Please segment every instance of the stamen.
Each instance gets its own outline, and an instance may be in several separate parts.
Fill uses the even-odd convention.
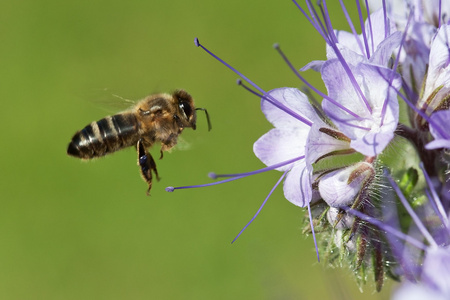
[[[361,7],[359,1],[355,1],[357,6],[358,13],[360,24],[362,34],[366,52],[367,59],[371,58],[370,57],[370,53],[367,36],[366,35],[364,23],[364,19],[363,19]],[[369,14],[368,18],[370,16]]]
[[[390,79],[389,80],[388,87],[386,93],[386,97],[384,101],[383,100],[383,104],[381,112],[381,119],[380,126],[382,126],[384,125],[384,121],[386,114],[387,109],[389,101],[389,95],[391,88],[395,91],[397,91],[393,88],[392,84],[392,80],[393,82],[395,72],[392,72],[392,75]]]
[[[394,71],[397,70],[398,65],[401,52],[402,49],[406,39],[406,35],[409,28],[410,22],[412,18],[413,14],[413,11],[410,11],[406,25],[404,31],[402,35],[402,39],[400,43],[399,49],[397,53],[396,59],[395,59],[393,68],[392,68]],[[391,80],[393,80],[392,78]]]
[[[311,212],[310,203],[307,204],[309,218],[310,222],[311,230],[312,230],[313,240],[315,245],[316,253],[318,261],[319,262],[320,262],[320,258],[319,253],[317,242],[314,229],[313,221]]]
[[[370,105],[358,84],[351,71],[347,63],[341,53],[336,44],[337,38],[336,38],[333,30],[327,33],[331,36],[330,37],[323,35],[322,36],[326,42],[333,50],[348,76],[359,97],[364,104],[369,113],[372,114],[372,109]],[[359,116],[340,105],[336,103],[328,97],[323,97],[329,100],[336,105],[341,109],[342,109],[356,118],[361,119]],[[306,1],[306,2],[310,11],[315,11],[311,7],[310,0]],[[329,28],[333,28],[332,27],[329,16],[325,21],[329,24]],[[303,10],[300,11],[304,13]],[[302,78],[298,77],[302,80],[303,82]],[[318,94],[322,95],[321,93]]]
[[[385,34],[385,38],[392,32],[388,31],[390,32],[387,31],[391,28],[389,27],[388,26],[388,19],[386,5],[386,1],[384,0],[382,0],[383,14],[384,18]],[[369,4],[367,0],[366,1],[368,9],[369,8]],[[370,12],[370,9],[369,10]]]
[[[392,82],[394,78],[395,73],[395,69],[396,71],[398,66],[400,54],[404,44],[406,37],[406,33],[407,33],[411,18],[412,18],[412,11],[410,11],[410,12],[407,23],[405,27],[405,29],[402,35],[402,39],[400,43],[399,49],[397,53],[397,56],[394,62],[394,65],[392,69],[394,72],[393,72],[391,77],[389,80],[389,87],[392,87]],[[384,119],[386,114],[388,103],[388,96],[384,101],[381,113],[381,121],[380,125],[381,127],[384,123]],[[389,88],[387,93],[389,94]]]
[[[368,131],[372,130],[371,129],[371,128],[353,124],[352,121],[353,120],[349,120],[343,119],[335,115],[336,114],[332,111],[327,110],[326,113],[328,117],[338,121],[341,123],[346,125],[347,126],[356,128]],[[364,118],[360,118],[361,121]]]
[[[323,32],[323,36],[326,41],[329,41],[330,37],[329,30],[328,32],[327,27],[324,21],[319,18],[319,14],[317,12],[314,8],[313,4],[312,4],[311,0],[306,0],[308,1],[305,1],[311,14],[311,15],[322,31]],[[318,0],[316,4],[320,7],[320,1],[322,0]],[[323,12],[322,15],[323,17]]]
[[[369,29],[371,40],[372,53],[376,52],[375,51],[374,40],[373,28],[371,20],[371,16],[368,3],[368,0],[365,0],[366,11],[368,23],[369,25]],[[387,24],[386,22],[382,24],[384,24],[385,34],[384,38],[387,38],[388,34],[387,29],[388,31]]]
[[[407,211],[418,228],[419,230],[430,244],[430,245],[438,247],[437,246],[437,244],[420,219],[414,211],[401,191],[398,185],[397,184],[387,171],[385,169],[384,174],[387,178],[395,191],[398,197]]]
[[[215,180],[216,179],[218,178],[217,174],[213,172],[209,172],[211,173],[208,173],[208,177]],[[227,176],[230,177],[236,177],[234,176]]]
[[[300,80],[312,90],[322,97],[327,98],[328,96],[316,88],[311,84],[302,76],[300,74],[287,57],[281,49],[279,44],[277,43],[276,42],[273,46],[273,47],[280,55],[288,66]]]
[[[362,91],[360,86],[358,84],[347,62],[344,58],[342,54],[336,45],[337,44],[330,44],[344,69],[352,84],[358,95],[360,99],[363,103],[370,114],[372,114],[372,109],[368,101]]]
[[[236,83],[241,86],[248,91],[257,96],[267,101],[276,107],[282,110],[288,114],[309,126],[312,126],[312,122],[309,120],[298,114],[287,107],[268,94],[261,95],[244,84],[242,82],[239,78]]]
[[[366,105],[369,112],[372,113],[372,110],[369,104],[356,81],[347,63],[343,57],[340,51],[336,45],[338,42],[337,38],[334,32],[333,27],[331,23],[331,19],[329,16],[326,4],[326,1],[323,1],[324,7],[327,14],[323,13],[324,20],[330,30],[329,31],[330,38],[327,42],[333,49],[347,74],[355,89],[359,95],[361,99]]]
[[[301,12],[309,22],[324,39],[326,40],[328,39],[328,35],[327,35],[324,27],[313,8],[312,7],[309,0],[307,1],[306,2],[309,10],[311,14],[311,19],[310,17],[295,0],[293,0],[294,3]]]
[[[293,2],[302,13],[304,16],[311,24],[311,26],[312,24],[315,28],[313,20],[312,20],[309,16],[302,8],[297,2],[298,1],[293,0]]]
[[[177,189],[183,189],[198,188],[216,185],[228,182],[247,177],[253,175],[265,172],[270,171],[283,166],[288,165],[304,158],[304,155],[296,158],[292,159],[279,163],[254,171],[244,173],[236,174],[220,174],[218,175],[212,172],[207,175],[211,178],[214,179],[221,177],[229,177],[228,179],[200,185],[196,185],[176,187],[166,187],[166,192],[172,192]]]
[[[323,1],[318,1],[317,5],[318,5],[321,11],[323,20],[326,25],[327,30],[329,37],[331,43],[338,43],[337,37],[336,36],[334,32],[334,29],[331,23],[331,20],[330,15],[328,11],[326,2],[325,0]],[[322,7],[321,3],[323,3],[323,7]]]
[[[249,79],[237,70],[223,60],[221,59],[206,48],[199,42],[198,38],[195,38],[194,42],[197,47],[200,47],[209,54],[217,60],[223,64],[239,76],[249,83],[256,89],[262,93],[265,93],[265,91],[263,90]]]
[[[233,240],[231,243],[234,243],[250,224],[254,221],[261,211],[262,209],[265,205],[267,201],[270,197],[274,191],[281,182],[289,170],[286,170],[282,175],[280,178],[273,187],[266,198],[265,199],[262,204],[259,208],[256,213],[251,219],[243,228]]]
[[[372,109],[370,105],[357,82],[347,62],[338,48],[335,43],[329,43],[330,47],[332,47],[339,61],[344,69],[352,84],[360,99],[363,103],[370,114],[372,114]]]
[[[312,90],[316,92],[317,94],[331,102],[338,107],[351,115],[356,118],[360,119],[361,117],[336,101],[320,91],[313,86],[305,79],[300,74],[292,64],[290,61],[281,49],[279,45],[280,44],[274,44],[274,47],[282,57],[289,67],[296,75],[300,80]]]
[[[334,30],[332,25],[331,24],[330,16],[328,13],[326,1],[317,1],[317,6],[319,7],[323,22],[325,25],[325,30],[328,34],[328,36],[327,37],[330,43],[337,43],[337,39],[335,33],[334,35]],[[323,8],[322,5],[321,5],[323,2]]]
[[[353,34],[358,45],[360,49],[361,53],[364,53],[364,49],[360,39],[358,35],[351,19],[342,0],[339,0],[342,9],[347,20],[347,22]]]
[[[240,179],[245,177],[247,176],[236,176],[238,177],[234,177],[219,181],[205,184],[200,185],[182,186],[178,187],[174,187],[170,186],[165,188],[166,192],[173,192],[174,190],[181,189],[201,188],[204,187],[216,185],[232,181]]]
[[[270,171],[295,162],[305,158],[305,156],[304,155],[295,158],[266,167],[255,171],[241,173],[231,174],[218,174],[211,172],[208,176],[213,179],[214,179],[222,177],[232,177],[249,176],[265,172]]]
[[[263,98],[268,101],[273,105],[282,110],[301,121],[309,126],[313,123],[294,112],[290,109],[284,105],[280,103],[274,98],[270,96],[266,96],[266,92],[237,70],[223,60],[218,57],[202,45],[201,45],[197,37],[194,41],[197,47],[200,47],[227,67],[241,77],[262,94],[259,94],[247,88],[251,92],[259,97]],[[241,81],[238,81],[238,83],[244,86]]]

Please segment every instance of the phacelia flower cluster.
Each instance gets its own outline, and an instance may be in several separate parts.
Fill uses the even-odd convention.
[[[270,170],[277,170],[283,173],[256,214],[244,228],[252,222],[276,187],[282,182],[285,199],[297,206],[307,208],[305,231],[313,234],[318,255],[335,265],[351,265],[359,284],[364,284],[368,278],[373,278],[377,290],[381,290],[386,277],[405,282],[394,295],[394,299],[408,299],[412,295],[435,295],[437,299],[450,299],[450,223],[448,218],[450,210],[450,104],[450,1],[430,0],[389,0],[367,1],[364,8],[356,0],[359,24],[353,23],[344,4],[340,1],[343,14],[348,21],[350,32],[335,29],[330,19],[326,0],[314,5],[308,0],[303,6],[293,1],[296,7],[323,39],[327,59],[314,61],[299,69],[293,66],[278,44],[274,46],[288,66],[307,88],[307,93],[296,88],[284,87],[266,91],[206,48],[196,39],[196,44],[243,79],[237,83],[261,99],[261,109],[273,128],[254,142],[254,153],[267,167],[253,172],[221,175],[211,174],[211,178],[227,177],[220,181],[197,186],[169,187],[168,191],[219,184]],[[309,69],[319,72],[327,90],[319,90],[310,84],[302,74]],[[317,94],[321,101],[316,101],[312,94]],[[315,232],[320,232],[320,238],[315,239]]]

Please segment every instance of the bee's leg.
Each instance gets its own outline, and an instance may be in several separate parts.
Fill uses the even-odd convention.
[[[149,195],[150,191],[152,187],[152,171],[154,172],[158,181],[160,180],[157,170],[155,161],[144,145],[143,141],[139,140],[137,144],[138,162],[139,167],[140,165],[140,171],[143,178],[147,183],[148,185],[147,195]]]
[[[161,154],[159,159],[162,159],[163,157],[163,152],[172,149],[177,143],[177,135],[175,134],[171,134],[166,140],[162,141],[161,145],[160,154]]]

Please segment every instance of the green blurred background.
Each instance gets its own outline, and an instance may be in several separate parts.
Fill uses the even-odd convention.
[[[312,238],[301,234],[304,210],[294,206],[283,198],[281,186],[274,194],[258,218],[232,246],[230,242],[253,215],[281,174],[275,171],[218,186],[166,193],[164,187],[212,182],[206,175],[211,171],[222,173],[243,172],[265,167],[252,153],[252,144],[271,127],[259,109],[259,99],[234,84],[237,76],[194,45],[194,37],[198,37],[203,44],[267,90],[278,87],[301,85],[273,49],[271,44],[278,42],[299,68],[313,59],[324,59],[324,44],[290,1],[83,1],[0,1],[0,83],[2,143],[1,147],[0,270],[0,299],[360,299],[387,299],[390,292],[389,284],[381,294],[374,294],[372,285],[366,286],[364,295],[360,293],[346,270],[333,270],[316,261]],[[168,153],[157,164],[162,180],[154,185],[151,198],[145,195],[146,185],[140,178],[134,149],[129,149],[92,162],[82,162],[66,155],[66,146],[75,132],[91,122],[120,110],[116,95],[135,100],[156,92],[185,88],[195,97],[197,106],[208,108],[214,128],[208,133],[204,116],[199,113],[198,130],[185,130],[182,136],[189,148]],[[307,73],[313,84],[319,84],[317,75]],[[344,22],[340,12],[335,22]],[[158,156],[158,147],[151,151]]]

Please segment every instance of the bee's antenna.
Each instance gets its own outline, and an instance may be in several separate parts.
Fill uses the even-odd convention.
[[[194,110],[200,110],[204,111],[207,119],[208,126],[208,130],[209,132],[212,128],[209,115],[206,109],[204,108],[197,108]]]

